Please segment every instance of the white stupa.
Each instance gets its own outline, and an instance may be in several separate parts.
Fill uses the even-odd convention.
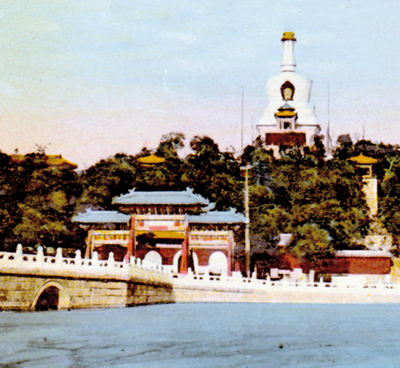
[[[314,144],[313,137],[320,132],[320,127],[317,122],[312,108],[310,108],[309,103],[311,93],[312,81],[296,73],[296,63],[294,55],[294,46],[296,39],[293,32],[284,32],[282,40],[283,44],[283,55],[280,75],[279,74],[269,79],[266,86],[269,103],[257,125],[258,132],[265,141],[267,145],[292,145],[306,146]]]

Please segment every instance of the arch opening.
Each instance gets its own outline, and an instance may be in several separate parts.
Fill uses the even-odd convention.
[[[198,265],[198,257],[196,253],[191,251],[190,250],[188,257],[188,268],[189,268],[196,274],[198,271],[199,266]],[[182,251],[180,250],[174,255],[173,262],[173,272],[175,273],[179,273],[181,266],[181,255]]]
[[[212,253],[209,258],[209,271],[211,275],[218,275],[227,274],[228,262],[227,256],[222,252],[221,251],[217,251],[213,253]]]
[[[35,311],[57,310],[59,305],[59,290],[56,286],[51,286],[42,291],[42,292],[39,296],[36,303],[35,307]]]
[[[154,251],[152,250],[146,254],[143,260],[143,261],[160,266],[162,265],[162,258],[160,254],[156,251]]]

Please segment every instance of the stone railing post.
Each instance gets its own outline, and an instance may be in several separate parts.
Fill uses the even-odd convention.
[[[309,283],[313,283],[315,278],[315,270],[310,270],[308,276],[308,281]]]
[[[75,265],[78,266],[76,265],[80,266],[82,265],[82,261],[81,252],[79,249],[76,251],[75,258]]]
[[[114,253],[112,252],[109,253],[108,262],[107,260],[108,264],[107,263],[108,267],[113,268],[115,265]]]
[[[14,259],[16,263],[21,264],[23,261],[23,256],[22,245],[20,244],[18,244],[17,247],[15,254],[15,258]]]
[[[55,262],[57,265],[61,265],[63,261],[62,250],[62,248],[57,248],[56,253]]]
[[[43,247],[41,246],[39,246],[37,250],[37,254],[36,261],[38,265],[43,265],[44,263],[44,258]]]
[[[94,251],[92,254],[92,266],[97,267],[99,266],[98,252]]]

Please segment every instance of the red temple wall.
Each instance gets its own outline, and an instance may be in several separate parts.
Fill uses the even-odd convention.
[[[287,133],[266,133],[265,140],[265,144],[267,145],[290,146],[302,146],[306,144],[306,137],[305,133],[301,132],[289,132]]]
[[[315,271],[319,273],[334,274],[359,274],[382,275],[390,273],[392,264],[391,258],[387,257],[338,257],[331,259],[324,259],[320,264],[315,267]],[[306,272],[311,268],[309,264],[305,263],[301,263],[299,259],[292,255],[286,255],[283,263],[289,265],[290,269],[301,268]]]
[[[330,260],[325,260],[320,270],[325,273],[338,274],[361,274],[380,275],[389,274],[391,270],[392,263],[391,258],[373,257],[364,258],[358,257],[340,257]]]

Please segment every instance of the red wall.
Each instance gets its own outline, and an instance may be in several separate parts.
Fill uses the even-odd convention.
[[[358,257],[338,257],[334,259],[328,259],[323,261],[319,271],[324,273],[337,274],[361,274],[380,275],[389,274],[391,270],[392,263],[391,258],[373,257],[364,258]]]
[[[291,146],[301,146],[305,145],[306,141],[306,138],[305,133],[301,132],[289,132],[287,133],[266,133],[265,141],[266,145]]]

